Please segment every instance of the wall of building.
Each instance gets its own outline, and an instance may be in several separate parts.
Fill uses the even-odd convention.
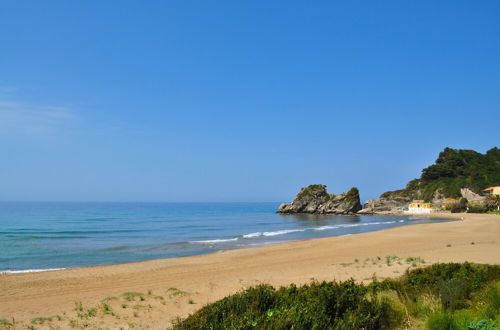
[[[418,214],[426,214],[431,213],[431,209],[429,208],[413,207],[409,207],[407,213]]]

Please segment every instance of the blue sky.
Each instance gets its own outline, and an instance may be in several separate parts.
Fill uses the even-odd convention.
[[[313,183],[327,184],[330,191],[338,193],[357,185],[364,199],[372,198],[387,190],[400,188],[419,175],[422,168],[432,163],[444,147],[475,149],[482,152],[500,143],[500,1],[485,1],[151,1],[3,1],[0,13],[0,124],[0,200],[117,201],[289,201],[301,187]]]

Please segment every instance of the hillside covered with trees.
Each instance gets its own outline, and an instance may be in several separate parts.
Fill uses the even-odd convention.
[[[484,154],[471,150],[466,150],[446,148],[442,151],[434,164],[422,170],[421,178],[410,181],[404,189],[384,193],[380,196],[386,198],[403,197],[407,197],[415,199],[423,199],[429,201],[439,198],[457,198],[461,196],[460,191],[461,188],[468,188],[477,193],[489,186],[500,186],[500,148],[494,147]]]

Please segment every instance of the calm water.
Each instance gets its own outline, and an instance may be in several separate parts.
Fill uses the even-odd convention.
[[[110,264],[202,254],[223,250],[258,246],[288,241],[353,234],[418,223],[437,221],[415,216],[322,216],[276,215],[277,203],[111,203],[0,203],[0,272],[48,269]]]

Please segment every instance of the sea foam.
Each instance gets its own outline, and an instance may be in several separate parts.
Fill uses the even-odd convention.
[[[188,243],[192,243],[209,244],[221,243],[225,242],[236,241],[239,239],[237,238],[231,238],[229,239],[219,239],[207,240],[195,241],[191,241]]]
[[[41,272],[50,271],[63,270],[67,268],[51,268],[49,269],[36,269],[18,270],[10,270],[0,271],[0,274],[20,274],[24,273]]]

